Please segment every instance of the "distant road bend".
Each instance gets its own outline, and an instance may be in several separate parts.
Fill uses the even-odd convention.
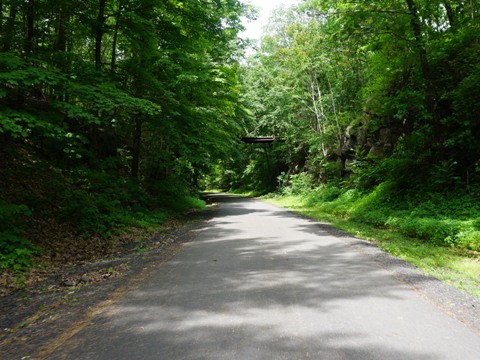
[[[286,210],[258,201],[223,195],[212,195],[220,205],[216,216],[207,222],[193,242],[187,244],[184,250],[106,312],[101,315],[52,354],[47,359],[163,359],[167,360],[184,359],[276,359],[435,359],[480,360],[480,337],[474,321],[467,325],[449,315],[432,301],[420,290],[398,279],[394,272],[381,264],[342,234],[326,225],[296,215]]]

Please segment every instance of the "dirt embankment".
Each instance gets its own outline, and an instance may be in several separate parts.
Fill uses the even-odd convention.
[[[205,223],[213,214],[214,208],[192,215],[193,219],[178,221],[171,224],[168,230],[158,232],[143,243],[141,248],[125,248],[125,251],[112,258],[46,271],[38,275],[38,281],[30,282],[28,287],[17,291],[4,291],[0,298],[0,359],[44,359],[66,340],[92,321],[94,317],[116,302],[127,291],[146,278],[154,271],[182,250],[184,244],[192,240]]]

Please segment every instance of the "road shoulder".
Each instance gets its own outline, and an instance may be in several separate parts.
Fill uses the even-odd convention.
[[[87,264],[67,269],[61,274],[56,274],[33,289],[27,289],[6,295],[1,297],[0,328],[0,359],[43,359],[90,322],[96,316],[117,302],[128,290],[133,288],[182,250],[185,244],[193,240],[209,218],[214,216],[215,209],[211,208],[193,215],[193,220],[180,222],[173,228],[154,234],[146,245],[147,251],[126,253],[112,259]],[[104,277],[103,281],[79,283],[74,286],[65,286],[63,278],[81,278],[80,274],[97,274]]]

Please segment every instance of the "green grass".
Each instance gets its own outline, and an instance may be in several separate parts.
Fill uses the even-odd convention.
[[[401,199],[385,185],[381,185],[368,194],[362,194],[355,190],[347,190],[329,187],[314,190],[302,195],[266,196],[265,200],[274,204],[291,209],[315,219],[325,221],[360,238],[374,242],[380,248],[414,265],[426,273],[435,277],[480,299],[480,262],[479,211],[476,199],[469,195],[457,194],[450,196],[435,194],[403,194]]]
[[[250,197],[248,198],[258,197],[265,194],[265,192],[261,192],[254,190],[232,190],[234,191],[229,191],[229,193],[243,197]]]

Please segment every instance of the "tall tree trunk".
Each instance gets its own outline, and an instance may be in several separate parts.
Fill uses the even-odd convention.
[[[3,41],[3,45],[2,47],[4,51],[9,51],[11,48],[12,40],[14,32],[15,26],[15,19],[18,11],[18,7],[17,3],[12,1],[11,5],[10,3],[9,15],[6,22],[4,36]]]
[[[99,0],[99,7],[97,19],[95,26],[96,41],[95,42],[95,64],[97,68],[101,68],[101,60],[102,42],[102,38],[104,33],[105,13],[106,0]]]
[[[447,0],[443,2],[443,3],[446,10],[447,16],[448,19],[451,27],[454,27],[455,25],[455,14],[451,5],[451,1]]]
[[[333,91],[331,83],[330,78],[326,72],[326,76],[329,87],[331,103],[332,103],[332,109],[334,114],[335,122],[337,130],[337,134],[336,134],[338,142],[339,147],[343,146],[342,141],[343,133],[342,133],[339,121],[338,115],[340,111],[340,109],[339,108],[337,112],[337,106],[333,95]]]
[[[66,23],[68,23],[68,16],[63,8],[63,4],[59,10],[57,21],[57,27],[56,32],[57,30],[55,45],[55,50],[60,51],[66,51]]]
[[[66,4],[62,3],[58,9],[56,30],[56,35],[55,39],[54,50],[58,52],[66,52],[67,36],[67,28],[69,20],[69,16]],[[67,72],[70,67],[71,61],[63,56],[59,55],[53,59],[57,67]],[[68,101],[68,95],[58,86],[54,86],[54,93],[57,100]]]
[[[474,20],[476,16],[475,16],[478,11],[478,0],[470,0],[471,19]]]
[[[0,34],[2,33],[3,25],[3,2],[4,1],[0,0]]]
[[[411,25],[415,40],[415,45],[419,55],[421,68],[425,84],[427,107],[434,120],[434,126],[438,125],[439,118],[437,110],[436,93],[431,72],[426,50],[423,39],[420,19],[419,18],[418,9],[414,0],[405,0],[411,17]]]
[[[142,121],[140,115],[137,115],[135,119],[134,130],[133,129],[132,153],[131,176],[134,178],[138,178],[140,158],[141,143],[142,137]]]
[[[34,30],[34,26],[35,6],[35,1],[33,0],[28,0],[27,6],[26,17],[26,30],[25,45],[24,49],[26,54],[30,54],[31,53],[33,48]]]
[[[123,1],[120,0],[118,6],[118,11],[115,18],[115,24],[113,36],[112,46],[111,67],[111,71],[113,72],[115,71],[116,59],[116,52],[118,33],[120,24],[120,20],[121,14],[123,7]]]
[[[310,86],[310,98],[313,106],[307,106],[310,110],[314,114],[315,118],[314,130],[324,136],[326,132],[326,118],[323,104],[322,93],[319,85],[317,79],[317,75],[315,72],[311,75]],[[327,151],[323,139],[320,145],[322,152],[325,158],[327,155]]]

